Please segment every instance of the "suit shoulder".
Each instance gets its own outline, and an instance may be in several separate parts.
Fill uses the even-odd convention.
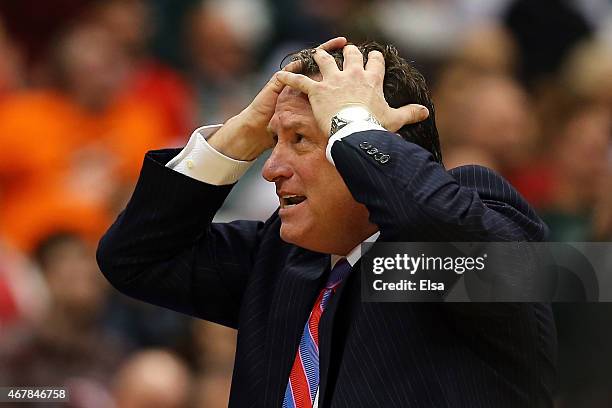
[[[520,193],[501,175],[492,169],[478,165],[464,165],[447,171],[458,183],[461,187],[473,188],[486,206],[514,219],[521,219],[525,222],[524,226],[529,233],[530,240],[544,240],[548,235],[548,228],[539,217],[534,209]]]

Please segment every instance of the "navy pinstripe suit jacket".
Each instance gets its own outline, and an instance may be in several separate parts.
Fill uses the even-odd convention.
[[[232,187],[204,184],[163,166],[178,150],[149,151],[131,201],[99,243],[97,258],[103,273],[115,287],[129,296],[238,329],[238,338],[230,401],[230,407],[280,407],[292,364],[307,316],[329,269],[330,257],[288,244],[279,239],[280,220],[275,213],[266,222],[244,221],[220,224],[210,222]],[[550,407],[555,380],[556,334],[551,312],[548,305],[521,303],[505,304],[361,303],[359,273],[353,273],[344,281],[328,305],[320,323],[320,407]],[[468,241],[543,240],[547,228],[517,192],[497,174],[483,167],[467,166],[446,172],[423,148],[379,130],[355,133],[334,144],[331,152],[336,166],[355,199],[368,207],[372,221],[379,226],[382,241]],[[358,146],[365,140],[391,157],[384,165]]]

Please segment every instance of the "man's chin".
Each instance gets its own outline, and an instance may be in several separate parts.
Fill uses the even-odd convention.
[[[304,228],[298,229],[293,225],[289,225],[282,223],[279,234],[281,239],[285,242],[302,248],[311,251],[325,253],[331,253],[332,249],[325,246],[325,240],[320,238],[316,239],[312,232],[307,235]]]
[[[296,245],[298,245],[296,242],[296,235],[293,230],[292,227],[283,222],[282,221],[279,234],[281,239],[285,242]]]
[[[303,228],[300,228],[292,223],[282,222],[281,225],[279,234],[281,239],[285,242],[304,248],[309,249],[308,240],[305,233]]]

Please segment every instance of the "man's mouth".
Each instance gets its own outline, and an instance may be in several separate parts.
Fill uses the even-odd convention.
[[[282,208],[290,208],[295,206],[305,201],[306,197],[305,196],[297,195],[284,195],[280,197],[281,207]]]

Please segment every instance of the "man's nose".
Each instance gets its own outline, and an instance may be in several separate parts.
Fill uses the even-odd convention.
[[[275,182],[283,178],[290,178],[293,173],[292,169],[287,159],[286,154],[278,143],[265,163],[262,171],[262,175],[268,182]]]

